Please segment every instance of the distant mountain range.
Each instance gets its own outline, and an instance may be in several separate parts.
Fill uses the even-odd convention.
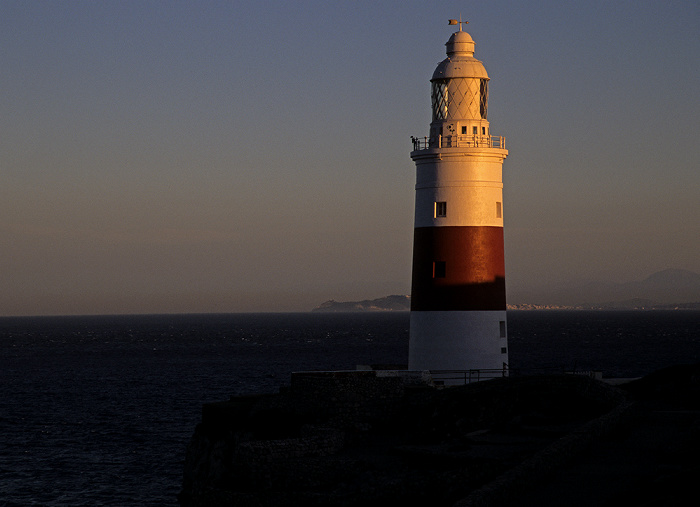
[[[635,309],[700,309],[700,275],[691,271],[678,269],[668,269],[653,274],[641,281],[622,283],[590,283],[579,286],[562,288],[545,293],[529,295],[526,300],[509,305],[509,309],[589,309],[612,310]],[[318,312],[361,312],[384,311],[410,311],[410,296],[402,295],[393,295],[375,299],[350,302],[326,301],[311,311]]]
[[[622,283],[606,283],[596,282],[570,287],[565,287],[545,293],[529,296],[527,301],[519,301],[516,307],[529,306],[562,306],[586,309],[633,309],[700,308],[700,274],[691,271],[678,269],[668,269],[653,274],[641,281]]]

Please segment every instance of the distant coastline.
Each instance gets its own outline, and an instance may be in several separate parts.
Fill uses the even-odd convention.
[[[673,304],[655,304],[652,302],[621,301],[596,305],[579,305],[573,306],[541,304],[529,304],[525,303],[521,304],[507,305],[507,310],[561,310],[612,311],[635,310],[643,311],[648,310],[700,310],[700,302]]]
[[[561,305],[524,303],[507,305],[507,310],[530,311],[553,310],[592,311],[611,311],[634,310],[642,311],[649,310],[700,310],[700,302],[669,304],[656,304],[648,300],[630,300],[625,301],[606,303],[595,305]],[[394,295],[371,300],[353,301],[344,302],[329,300],[312,309],[312,312],[340,313],[345,312],[403,312],[410,311],[410,295]]]
[[[398,311],[410,311],[410,296],[406,295],[392,295],[385,297],[369,300],[345,302],[341,302],[333,300],[329,300],[312,309],[312,312],[375,312]]]
[[[591,283],[584,286],[553,290],[545,294],[533,294],[512,298],[515,302],[507,305],[507,310],[676,310],[700,310],[700,275],[691,271],[676,269],[668,269],[653,274],[641,281],[624,283]],[[410,295],[392,295],[374,299],[358,301],[344,301],[329,300],[312,309],[313,312],[367,312],[410,311]]]

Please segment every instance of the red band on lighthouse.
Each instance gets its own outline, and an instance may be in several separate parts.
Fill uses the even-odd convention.
[[[475,227],[424,227],[415,229],[411,311],[506,310],[503,229],[499,227]],[[444,263],[440,273],[434,273],[435,263]]]

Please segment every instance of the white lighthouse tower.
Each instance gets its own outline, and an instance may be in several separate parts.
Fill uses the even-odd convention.
[[[413,138],[414,148],[410,155],[415,162],[417,172],[410,328],[409,370],[506,370],[508,360],[505,285],[502,182],[502,164],[507,155],[504,138],[492,136],[487,118],[489,78],[482,63],[474,57],[474,40],[459,27],[446,44],[448,57],[439,63],[431,79],[432,118],[429,137]]]

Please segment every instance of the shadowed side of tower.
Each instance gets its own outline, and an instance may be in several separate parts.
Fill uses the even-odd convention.
[[[432,118],[429,137],[415,139],[411,157],[417,165],[409,359],[409,370],[433,370],[501,369],[508,363],[503,229],[502,164],[507,155],[504,138],[491,135],[487,118],[489,78],[482,63],[474,57],[474,42],[468,33],[460,28],[447,42],[447,58],[438,65],[431,79]]]

